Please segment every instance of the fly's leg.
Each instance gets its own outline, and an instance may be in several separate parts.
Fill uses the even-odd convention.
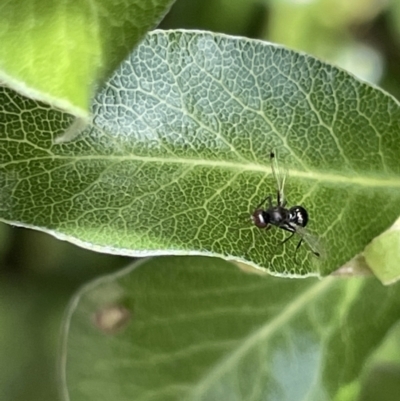
[[[302,237],[296,247],[294,255],[294,260],[297,265],[298,263],[296,258],[297,252],[297,251],[301,245],[302,241],[303,243],[303,239]]]
[[[266,203],[268,201],[269,208],[270,208],[274,207],[272,205],[272,200],[270,195],[269,195],[264,199],[260,203],[256,208],[256,209],[260,209],[262,205]]]
[[[288,237],[281,242],[281,246],[282,245],[286,243],[288,241],[295,235],[295,231],[293,231]]]

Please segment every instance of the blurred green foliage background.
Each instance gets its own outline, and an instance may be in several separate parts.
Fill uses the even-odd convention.
[[[58,399],[56,375],[58,339],[64,309],[73,293],[84,283],[96,276],[113,271],[129,263],[128,258],[97,254],[57,240],[43,233],[0,225],[0,399],[8,401],[45,401]],[[178,0],[160,25],[161,29],[200,29],[261,39],[283,44],[291,48],[303,51],[345,68],[363,79],[382,87],[396,97],[400,99],[400,2],[396,0],[229,0]],[[375,355],[374,361],[389,361],[394,365],[390,372],[378,370],[367,379],[363,400],[391,400],[393,394],[400,394],[400,357],[399,330],[395,330],[386,343]],[[376,392],[383,385],[387,392],[387,397],[383,391]]]

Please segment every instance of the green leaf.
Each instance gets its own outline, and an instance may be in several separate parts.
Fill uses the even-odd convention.
[[[395,224],[388,230],[376,238],[365,248],[364,255],[366,261],[369,267],[380,280],[385,284],[390,284],[400,279],[400,267],[399,263],[400,257],[400,220],[397,220]]]
[[[363,376],[363,383],[361,393],[358,401],[397,401],[400,390],[400,320],[390,331],[378,348],[373,354],[369,360]]]
[[[5,89],[0,95],[0,218],[9,223],[37,228],[85,247],[103,252],[137,256],[160,254],[195,254],[216,255],[264,267],[274,274],[309,275],[328,274],[361,252],[370,241],[390,226],[400,214],[400,106],[391,96],[358,80],[346,73],[311,57],[258,41],[197,32],[158,32],[151,33],[114,75],[93,103],[94,123],[80,139],[70,143],[54,144],[53,138],[70,124],[68,117],[43,106],[23,100]],[[281,171],[289,170],[285,193],[289,206],[303,205],[309,213],[308,229],[320,242],[324,257],[315,258],[306,244],[301,245],[294,259],[298,236],[282,245],[289,234],[276,228],[267,231],[254,227],[249,217],[260,201],[270,194],[275,200],[276,181],[272,178],[268,154],[273,148],[276,152]]]
[[[89,103],[95,87],[116,68],[143,36],[147,30],[154,26],[170,6],[173,0],[132,0],[127,2],[110,0],[95,2],[68,0],[59,1],[49,0],[20,0],[3,2],[0,6],[0,81],[28,97],[43,101],[61,109],[81,117],[87,117]]]
[[[384,288],[376,279],[355,278],[346,280],[336,278],[293,280],[246,274],[228,263],[217,258],[183,257],[164,257],[141,262],[121,272],[95,280],[82,289],[72,301],[66,317],[62,356],[63,390],[71,401],[134,400],[277,400],[354,400],[360,387],[359,374],[369,355],[400,316],[399,285]]]
[[[387,14],[388,20],[388,24],[391,29],[391,33],[397,36],[396,38],[398,43],[400,43],[400,3],[395,1],[388,3],[389,12],[388,10]]]

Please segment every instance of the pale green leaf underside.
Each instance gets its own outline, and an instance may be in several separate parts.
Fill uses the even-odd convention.
[[[364,255],[366,262],[369,267],[384,284],[390,284],[400,279],[400,269],[399,265],[400,257],[400,220],[399,218],[392,227],[376,238],[365,248]]]
[[[305,400],[310,401],[355,400],[360,384],[358,377],[368,357],[400,316],[399,285],[385,289],[376,279],[326,279],[289,280],[245,274],[227,262],[214,258],[165,257],[142,262],[138,267],[99,279],[89,284],[73,299],[66,319],[62,355],[63,390],[66,400],[75,401],[124,401],[215,400],[266,401],[270,400],[291,401]],[[112,311],[125,310],[125,315],[112,330],[106,330],[104,315]],[[338,397],[339,392],[348,394],[346,398]]]
[[[5,221],[46,230],[71,241],[100,251],[131,255],[159,253],[222,255],[263,267],[276,274],[328,274],[360,252],[376,236],[387,228],[400,214],[400,116],[398,103],[388,95],[355,79],[344,72],[310,57],[259,41],[198,32],[152,32],[115,74],[93,104],[94,124],[77,141],[65,144],[54,144],[52,139],[71,123],[65,116],[4,91],[1,95],[1,122],[0,216]],[[270,173],[268,155],[272,148],[276,150],[281,166],[289,171],[285,192],[290,206],[300,204],[308,210],[310,220],[307,227],[320,241],[326,257],[318,259],[302,244],[295,264],[293,254],[298,241],[294,238],[283,246],[279,242],[286,236],[282,230],[274,229],[265,232],[251,225],[250,215],[258,203],[270,193],[275,199],[276,185]]]
[[[0,81],[28,97],[46,102],[58,108],[86,118],[94,88],[117,67],[148,30],[155,26],[158,21],[167,10],[173,0],[140,0],[120,1],[111,0],[93,1],[57,0],[20,0],[0,2]]]

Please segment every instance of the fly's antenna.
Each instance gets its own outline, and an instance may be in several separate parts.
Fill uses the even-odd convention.
[[[273,150],[270,152],[270,156],[271,168],[273,176],[277,184],[278,190],[278,203],[279,205],[284,207],[286,203],[285,197],[284,194],[284,188],[287,174],[286,173],[281,171],[277,160],[276,154]]]

